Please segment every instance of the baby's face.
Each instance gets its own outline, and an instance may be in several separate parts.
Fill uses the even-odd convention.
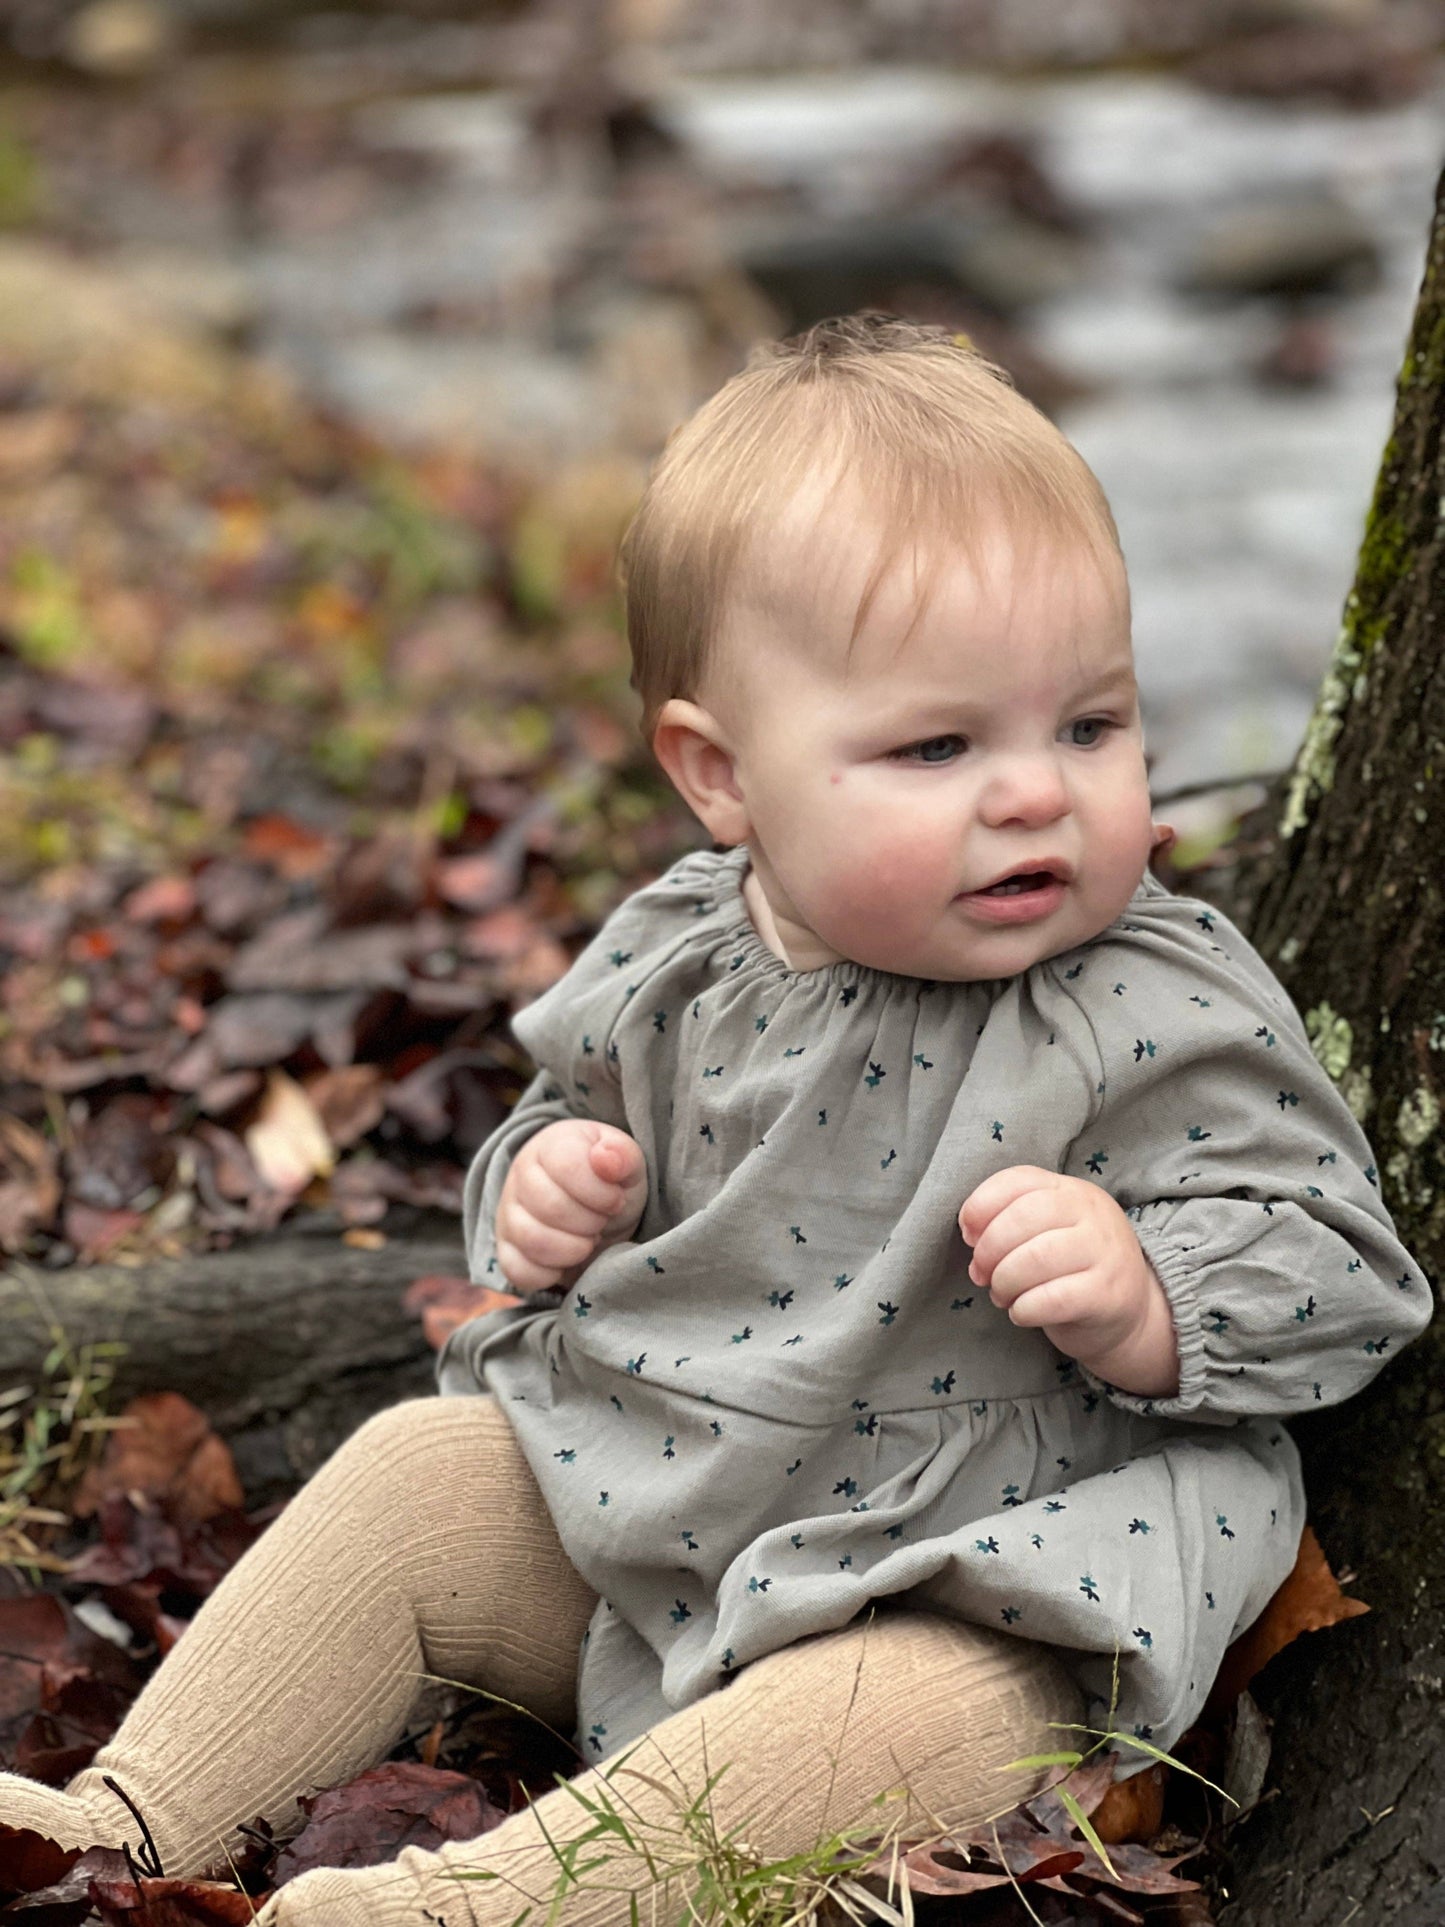
[[[1099,933],[1121,913],[1144,875],[1151,846],[1151,814],[1130,637],[1127,583],[1118,560],[996,534],[978,571],[962,552],[945,556],[932,599],[911,637],[898,647],[914,609],[910,586],[896,569],[884,581],[845,670],[847,640],[873,550],[843,519],[791,550],[793,590],[743,600],[727,633],[728,696],[712,713],[727,717],[753,868],[791,965],[802,971],[844,958],[886,971],[946,982],[1010,977]],[[1012,874],[1025,872],[1023,892],[983,892]]]

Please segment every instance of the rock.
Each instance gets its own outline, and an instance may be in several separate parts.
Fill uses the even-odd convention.
[[[1376,286],[1381,274],[1380,253],[1372,233],[1350,207],[1329,194],[1266,199],[1238,209],[1203,239],[1194,257],[1177,277],[1176,284],[1184,292],[1231,297],[1284,296],[1322,292],[1355,294]]]
[[[1076,289],[1084,280],[1084,257],[1078,244],[1041,224],[999,211],[954,220],[945,213],[872,215],[826,224],[790,224],[753,240],[740,236],[735,258],[768,299],[782,311],[790,328],[802,328],[826,317],[868,307],[895,307],[899,288],[918,288],[976,303],[993,312],[1005,315]]]

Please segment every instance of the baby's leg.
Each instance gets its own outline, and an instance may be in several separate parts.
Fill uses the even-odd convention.
[[[0,1823],[33,1827],[68,1844],[139,1842],[136,1828],[101,1776],[112,1775],[145,1817],[168,1875],[194,1873],[237,1846],[236,1826],[263,1816],[282,1832],[297,1825],[296,1794],[344,1781],[378,1761],[401,1734],[424,1672],[463,1681],[519,1702],[565,1732],[572,1728],[578,1652],[596,1598],[564,1556],[533,1477],[495,1400],[483,1396],[410,1400],[371,1419],[324,1465],[217,1588],[136,1702],[117,1734],[63,1794],[0,1774]]]
[[[922,1612],[890,1612],[784,1649],[743,1669],[730,1685],[659,1723],[626,1758],[646,1780],[609,1761],[572,1783],[588,1800],[606,1792],[665,1869],[697,1857],[679,1835],[676,1805],[699,1798],[709,1777],[727,1766],[710,1799],[718,1835],[735,1830],[764,1864],[806,1850],[822,1835],[858,1824],[879,1835],[905,1818],[914,1838],[980,1820],[1039,1790],[1046,1771],[1003,1772],[1004,1764],[1023,1755],[1064,1750],[1079,1739],[1047,1723],[1083,1721],[1083,1696],[1053,1652],[1039,1645]],[[594,1823],[570,1790],[561,1787],[485,1836],[431,1853],[409,1848],[390,1865],[354,1872],[318,1870],[279,1890],[256,1927],[420,1927],[443,1919],[451,1927],[509,1927],[531,1900],[542,1903],[532,1920],[544,1921],[559,1869],[546,1835],[563,1851]],[[656,1880],[638,1855],[605,1838],[580,1848],[581,1865],[606,1855],[609,1865],[584,1874],[556,1916],[561,1927],[624,1927],[633,1890],[640,1920],[653,1926],[682,1919],[694,1879]],[[912,1798],[874,1808],[874,1796],[905,1784]],[[498,1877],[466,1881],[449,1877],[470,1870]]]

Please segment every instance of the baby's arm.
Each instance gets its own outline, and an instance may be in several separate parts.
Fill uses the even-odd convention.
[[[570,1284],[587,1260],[582,1254],[589,1231],[611,1243],[635,1230],[646,1200],[645,1155],[630,1129],[620,1050],[614,1036],[618,1017],[643,974],[647,911],[645,891],[615,910],[562,977],[512,1018],[511,1032],[538,1068],[511,1111],[474,1154],[463,1188],[463,1224],[472,1281],[527,1292]]]
[[[1076,1053],[1096,1095],[1095,1115],[1061,1160],[1064,1176],[1099,1188],[1123,1216],[1168,1303],[1178,1341],[1178,1388],[1160,1396],[1079,1357],[1084,1374],[1123,1408],[1223,1424],[1249,1414],[1282,1415],[1342,1401],[1357,1392],[1428,1323],[1434,1305],[1420,1268],[1394,1232],[1366,1136],[1311,1050],[1300,1016],[1263,962],[1228,920],[1191,899],[1149,904],[1127,942],[1105,942],[1078,953],[1084,966],[1055,967],[1059,1043]]]

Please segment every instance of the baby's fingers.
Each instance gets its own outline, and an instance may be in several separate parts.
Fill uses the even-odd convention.
[[[513,1195],[540,1225],[576,1234],[597,1234],[616,1208],[621,1196],[619,1188],[597,1177],[584,1163],[581,1170],[566,1168],[564,1177],[556,1175],[543,1157],[529,1160],[524,1168],[517,1172]]]
[[[1009,1318],[1016,1326],[1031,1328],[1065,1325],[1091,1316],[1095,1310],[1096,1293],[1092,1274],[1077,1273],[1054,1279],[1022,1292],[1009,1308]]]
[[[510,1285],[523,1292],[541,1290],[557,1283],[564,1271],[588,1259],[596,1245],[595,1235],[578,1235],[538,1221],[523,1205],[513,1200],[504,1214],[499,1210],[495,1233],[497,1259]]]
[[[595,1210],[615,1209],[617,1192],[632,1180],[643,1164],[640,1148],[628,1134],[594,1121],[580,1121],[570,1130],[557,1129],[554,1134],[542,1133],[536,1141],[541,1165],[568,1193]]]

